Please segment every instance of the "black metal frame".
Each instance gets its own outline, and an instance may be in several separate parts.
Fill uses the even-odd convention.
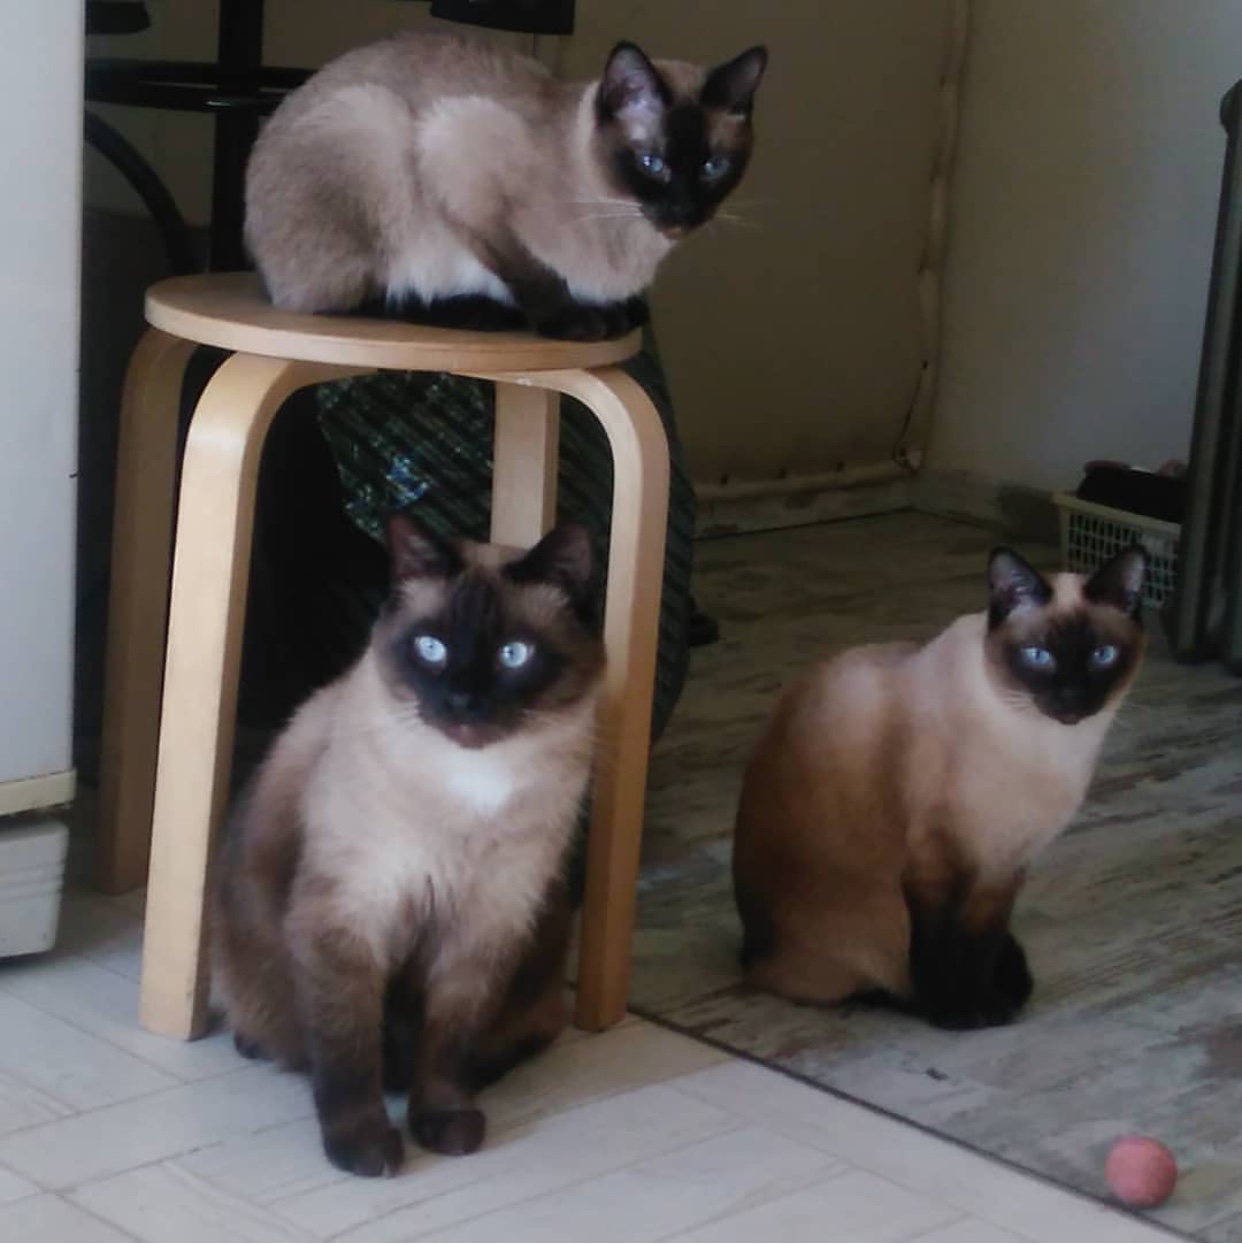
[[[159,233],[173,274],[184,275],[201,270],[201,261],[193,242],[190,230],[175,200],[151,165],[127,139],[101,117],[87,109],[84,116],[84,140],[117,168],[142,200]]]
[[[1198,384],[1188,479],[1187,509],[1179,537],[1177,593],[1169,619],[1170,640],[1176,657],[1193,662],[1218,655],[1227,668],[1242,675],[1242,382],[1242,136],[1242,85],[1240,81],[1223,97],[1220,115],[1227,139]]]
[[[432,0],[430,12],[432,16],[477,26],[514,32],[541,35],[570,35],[574,32],[575,0]]]
[[[86,101],[211,114],[215,119],[211,212],[207,261],[209,271],[234,270],[248,266],[243,243],[245,167],[262,118],[274,110],[284,96],[310,76],[310,70],[262,65],[264,0],[219,0],[216,63],[110,58],[89,59],[86,66],[85,93]],[[183,218],[156,172],[122,135],[97,116],[88,113],[86,139],[124,173],[155,219],[175,270],[196,270],[184,267],[195,251]],[[469,11],[459,4],[432,3],[432,14],[458,21],[545,33],[569,33],[573,30],[574,0],[553,0],[539,5],[523,0],[513,13],[511,0],[493,7],[472,0]],[[148,22],[136,18],[112,30],[141,30]]]
[[[215,120],[211,214],[207,261],[209,270],[233,270],[247,266],[242,238],[245,166],[261,120],[278,105],[283,96],[307,79],[309,70],[262,66],[263,0],[219,0],[217,62],[156,61],[116,58],[94,58],[86,64],[85,93],[86,101],[212,114]],[[117,166],[142,198],[160,230],[173,267],[179,271],[198,269],[189,232],[173,198],[149,164],[116,130],[89,112],[86,139]]]

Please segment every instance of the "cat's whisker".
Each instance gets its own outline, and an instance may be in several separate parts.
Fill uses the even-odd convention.
[[[604,217],[570,222],[571,227],[584,229],[586,225],[606,225],[612,229],[620,229],[628,227],[626,223],[634,218],[612,218]]]
[[[580,214],[573,216],[574,221],[620,219],[643,219],[642,211],[634,211],[612,211]]]
[[[714,218],[712,223],[718,222],[731,225],[738,228],[757,229],[761,227],[758,223],[730,212],[718,212]]]
[[[1039,711],[1029,693],[1011,690],[1005,690],[1000,693],[1000,698],[1008,705],[1017,711],[1025,713],[1035,713]]]
[[[375,743],[387,739],[399,739],[407,737],[409,729],[417,723],[390,719],[383,722],[377,722],[352,730],[338,730],[339,739],[361,740],[370,743]]]
[[[522,710],[522,721],[538,724],[549,723],[563,725],[565,719],[562,713],[548,710],[543,710],[536,708],[526,708]],[[593,735],[597,732],[597,728],[593,725],[589,727],[579,727],[580,730],[587,731]]]

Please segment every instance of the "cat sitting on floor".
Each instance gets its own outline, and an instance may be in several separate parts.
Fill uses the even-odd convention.
[[[852,648],[813,669],[785,692],[748,766],[736,820],[733,862],[735,897],[744,930],[742,961],[753,986],[799,1002],[832,1003],[859,996],[888,1001],[950,1029],[1009,1023],[1026,1002],[1034,986],[1023,949],[1008,928],[1028,862],[1064,829],[1084,799],[1105,736],[1145,653],[1139,612],[1147,556],[1137,545],[1122,552],[1089,577],[1063,573],[1048,581],[1017,554],[1000,548],[990,556],[988,609],[959,618],[928,644],[891,643]]]
[[[630,42],[615,47],[598,82],[562,83],[536,60],[455,35],[407,33],[349,52],[327,65],[281,103],[259,136],[247,170],[245,239],[274,304],[302,312],[364,311],[469,328],[531,327],[549,337],[590,340],[623,334],[647,318],[642,297],[663,258],[684,235],[709,221],[743,178],[752,151],[752,105],[768,59],[760,46],[712,69],[650,58]]]
[[[482,1143],[485,1121],[473,1093],[552,1041],[564,1026],[563,996],[571,911],[563,870],[593,760],[594,705],[604,662],[592,598],[590,540],[582,527],[559,526],[527,553],[440,539],[408,518],[394,517],[389,528],[393,587],[366,650],[351,670],[308,700],[281,734],[235,811],[222,851],[213,906],[214,977],[240,1052],[309,1071],[325,1150],[333,1164],[360,1175],[392,1174],[403,1162],[404,1144],[385,1109],[383,1091],[408,1091],[410,1132],[422,1146],[440,1153],[470,1153]]]

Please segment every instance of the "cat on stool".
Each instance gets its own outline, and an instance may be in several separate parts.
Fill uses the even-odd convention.
[[[683,236],[707,222],[740,183],[751,157],[753,100],[766,66],[767,51],[757,46],[714,68],[651,59],[631,42],[616,45],[598,82],[562,83],[535,59],[451,34],[406,33],[351,51],[328,64],[282,102],[258,136],[247,170],[245,237],[269,295],[277,307],[300,312],[367,312],[466,328],[530,328],[547,337],[592,340],[623,334],[646,320],[645,292],[662,260]]]
[[[1000,548],[990,555],[988,610],[959,618],[927,644],[889,643],[853,648],[814,668],[785,692],[747,768],[736,821],[733,860],[735,898],[744,930],[742,961],[751,985],[798,1002],[827,1004],[860,997],[886,1001],[950,1030],[1008,1024],[1026,1003],[1034,986],[1024,951],[1010,930],[1010,916],[1029,861],[1064,830],[1084,799],[1105,736],[1141,665],[1145,643],[1139,615],[1147,555],[1137,546],[1124,550],[1089,577],[1063,573],[1047,580],[1016,553]]]

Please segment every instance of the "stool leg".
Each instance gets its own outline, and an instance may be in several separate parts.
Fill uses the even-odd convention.
[[[601,751],[597,759],[578,970],[576,1022],[583,1029],[600,1030],[622,1019],[626,1009],[643,825],[669,493],[669,446],[659,415],[641,386],[618,367],[589,372],[563,372],[538,378],[583,402],[601,422],[610,442],[615,467],[605,618],[607,672],[599,712]]]
[[[224,362],[203,392],[191,423],[184,457],[169,621],[142,968],[141,1017],[146,1028],[184,1039],[200,1034],[206,1019],[204,911],[212,834],[225,809],[228,794],[256,482],[262,446],[270,422],[284,400],[298,387],[367,370],[239,355]]]
[[[553,526],[556,512],[559,423],[559,395],[553,391],[522,384],[496,382],[491,515],[491,541],[525,548],[534,544]]]
[[[173,524],[179,403],[185,369],[195,344],[151,329],[135,349],[126,376],[121,412],[112,549],[95,878],[100,889],[114,893],[142,886],[146,880],[155,774]]]

